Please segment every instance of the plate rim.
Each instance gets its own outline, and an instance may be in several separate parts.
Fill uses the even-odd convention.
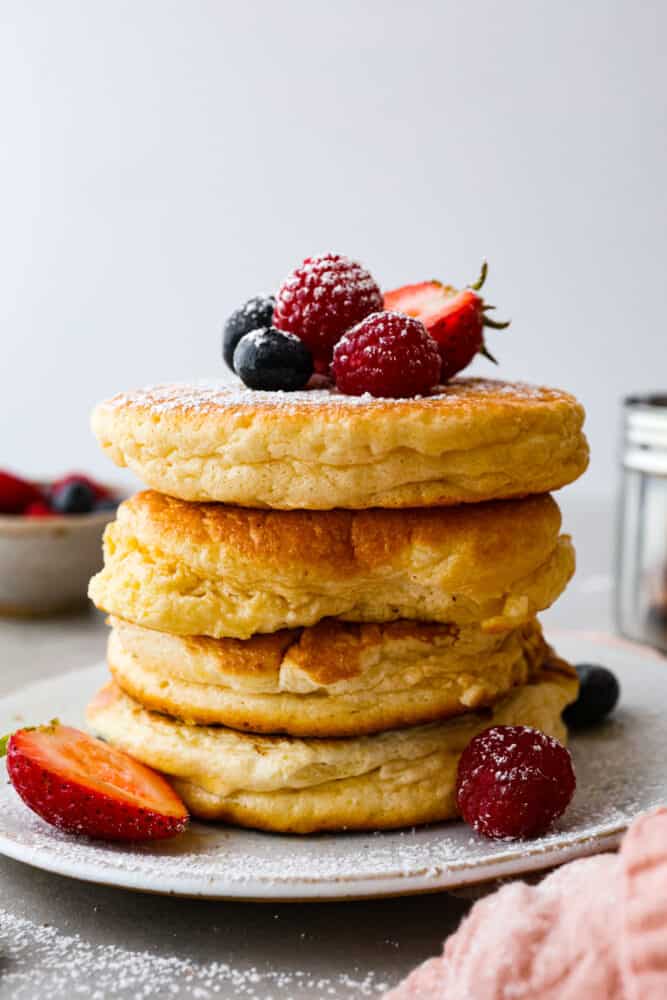
[[[359,879],[350,876],[330,879],[309,879],[295,877],[278,882],[268,877],[256,880],[239,880],[235,886],[227,882],[224,890],[214,889],[218,879],[211,877],[210,888],[201,888],[201,879],[187,877],[178,880],[178,887],[151,887],[147,885],[148,875],[127,871],[120,872],[111,867],[105,870],[106,878],[99,878],[99,866],[91,862],[59,862],[45,849],[22,847],[17,841],[0,834],[0,854],[16,862],[63,877],[101,886],[169,897],[257,903],[285,903],[328,902],[394,898],[429,894],[485,884],[497,879],[520,876],[560,866],[568,861],[616,850],[625,831],[625,825],[619,823],[619,829],[593,836],[587,834],[555,849],[536,849],[530,854],[508,860],[501,857],[471,864],[464,868],[440,868],[430,873],[378,874]],[[271,895],[261,889],[266,884],[274,888]],[[350,892],[344,891],[347,884],[355,887]],[[292,891],[294,885],[299,886],[299,894]],[[485,873],[479,878],[480,869]],[[381,881],[382,889],[376,887]]]

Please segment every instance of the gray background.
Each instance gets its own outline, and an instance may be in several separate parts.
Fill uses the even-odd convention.
[[[366,261],[385,287],[437,276],[462,284],[472,279],[484,254],[492,262],[488,294],[514,326],[489,338],[504,375],[563,385],[587,404],[594,459],[579,492],[608,493],[613,480],[618,398],[630,390],[665,387],[664,265],[667,236],[664,187],[667,172],[664,49],[667,9],[664,3],[594,0],[564,5],[551,2],[358,2],[155,0],[1,0],[0,5],[0,332],[1,344],[0,463],[37,475],[79,466],[113,476],[89,435],[86,414],[95,400],[122,389],[164,378],[216,377],[222,372],[218,340],[221,320],[241,299],[274,286],[304,255],[334,248]]]

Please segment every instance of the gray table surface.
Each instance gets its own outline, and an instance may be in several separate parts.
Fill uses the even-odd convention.
[[[453,931],[469,908],[475,892],[365,902],[277,905],[273,904],[221,903],[144,895],[68,880],[0,857],[0,997],[30,1000],[83,996],[96,998],[193,997],[315,998],[378,995],[420,961],[440,951],[444,937]],[[105,630],[101,616],[92,612],[75,617],[32,622],[0,621],[0,696],[35,680],[88,665],[103,658]],[[566,527],[574,534],[579,554],[579,573],[566,594],[544,617],[546,628],[610,629],[611,506],[577,499],[566,503]]]

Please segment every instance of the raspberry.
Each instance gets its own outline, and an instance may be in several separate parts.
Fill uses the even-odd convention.
[[[562,815],[572,798],[577,783],[569,752],[561,743],[541,731],[523,726],[496,726],[478,734],[466,747],[459,761],[456,790],[458,807],[465,821],[479,833],[492,838],[517,838],[538,836],[544,833],[555,819]]]
[[[407,397],[428,392],[439,380],[441,362],[437,344],[428,334],[421,321],[396,312],[376,312],[367,317],[349,331],[338,343],[334,353],[333,372],[337,387],[343,392],[352,395],[360,395],[367,392],[375,396],[394,397]]]
[[[365,267],[343,256],[334,253],[308,258],[284,280],[277,294],[272,324],[278,329],[295,334],[310,348],[318,371],[325,371],[329,364],[335,344],[350,327],[374,311],[382,309],[383,297],[379,287]]]

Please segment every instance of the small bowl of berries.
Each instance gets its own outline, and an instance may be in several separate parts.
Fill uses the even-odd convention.
[[[121,497],[119,492],[82,474],[73,473],[51,482],[32,481],[0,469],[0,616],[42,616],[79,609],[87,605],[87,586],[90,578],[102,565],[102,534],[107,523],[113,519]]]

